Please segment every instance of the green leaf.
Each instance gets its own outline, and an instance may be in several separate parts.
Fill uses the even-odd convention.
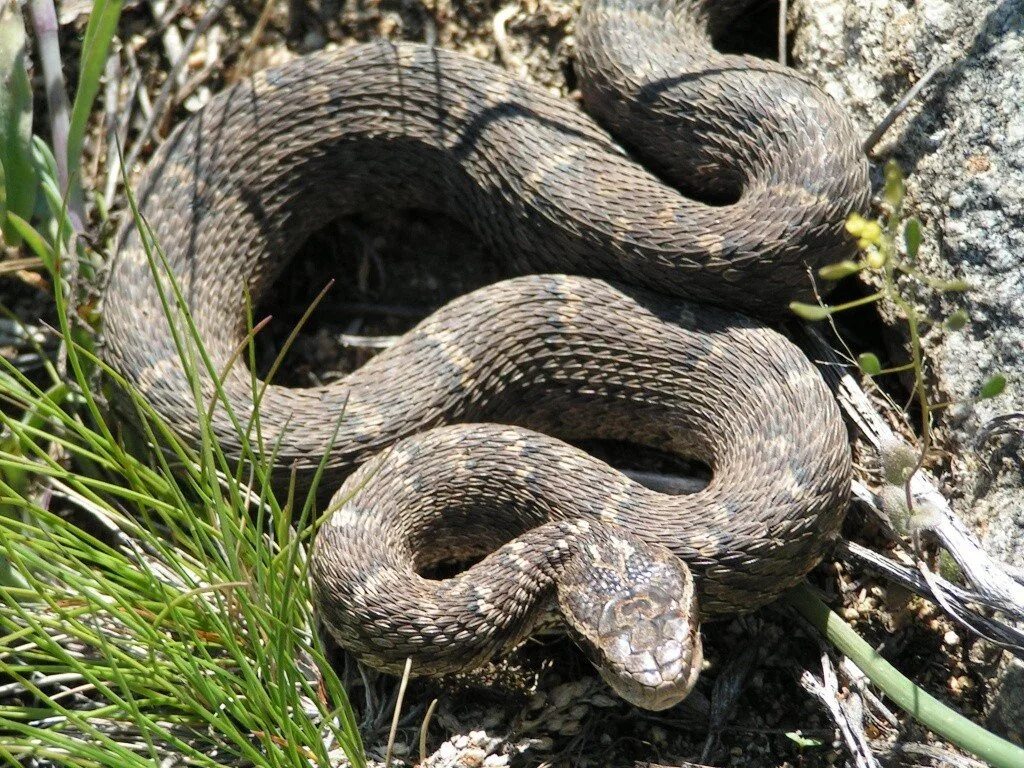
[[[945,327],[949,330],[954,331],[959,330],[966,326],[970,319],[968,314],[964,309],[959,309],[952,313],[945,322]]]
[[[893,160],[889,160],[885,165],[884,176],[884,180],[883,199],[894,209],[901,207],[905,192],[904,177],[902,171],[897,163]]]
[[[966,280],[960,279],[956,279],[943,282],[938,286],[941,290],[949,292],[960,292],[970,290],[972,286]]]
[[[68,139],[68,167],[71,174],[79,173],[82,147],[88,119],[99,88],[111,41],[115,33],[123,4],[118,0],[95,0],[89,18],[84,38],[79,73],[79,79],[71,115]]]
[[[41,176],[56,180],[58,177],[58,171],[56,161],[52,151],[49,145],[44,140],[37,136],[33,136],[32,141],[32,154],[33,160]]]
[[[923,240],[922,227],[920,220],[915,217],[911,217],[906,220],[904,227],[904,239],[907,255],[909,259],[916,259],[921,244]]]
[[[41,234],[26,221],[16,214],[8,213],[9,223],[16,233],[43,262],[46,267],[52,271],[55,262],[53,250]]]
[[[38,182],[31,158],[32,99],[31,86],[28,78],[25,28],[17,0],[0,0],[0,233],[8,244],[18,246],[21,241],[16,229],[10,225],[7,216],[8,211],[26,219],[31,216],[35,204]]]
[[[1005,390],[1007,382],[1005,375],[1001,374],[995,374],[986,381],[979,390],[978,399],[989,399],[997,396]]]
[[[798,729],[797,731],[786,732],[785,735],[799,747],[802,749],[810,747],[819,747],[823,745],[823,743],[820,739],[804,737]]]
[[[879,358],[873,353],[867,352],[859,355],[857,359],[858,366],[865,375],[874,376],[881,374],[882,368]]]
[[[791,302],[789,306],[792,312],[801,318],[808,321],[819,321],[828,317],[832,312],[832,308],[822,305],[817,305],[800,302]]]
[[[824,280],[835,281],[856,273],[861,270],[861,265],[851,260],[846,260],[823,266],[818,271],[819,276]]]

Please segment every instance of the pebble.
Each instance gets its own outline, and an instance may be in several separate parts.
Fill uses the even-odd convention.
[[[454,761],[458,754],[458,750],[451,741],[446,741],[440,746],[435,754],[436,762],[443,764],[450,764]]]
[[[478,747],[471,747],[464,750],[458,759],[456,765],[466,768],[478,768],[483,765],[487,755],[486,751]]]

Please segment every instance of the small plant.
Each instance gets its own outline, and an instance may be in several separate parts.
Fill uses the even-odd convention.
[[[885,166],[881,216],[877,219],[868,219],[854,212],[846,221],[846,230],[856,238],[860,252],[859,260],[847,260],[821,267],[818,276],[830,282],[861,273],[870,273],[879,285],[878,291],[842,304],[835,305],[794,302],[789,306],[795,314],[808,321],[822,321],[844,311],[874,303],[886,302],[896,307],[906,321],[910,359],[905,363],[885,369],[876,353],[864,352],[857,356],[858,369],[868,377],[897,373],[911,373],[913,377],[913,396],[920,410],[921,449],[913,461],[904,456],[883,458],[883,463],[900,465],[886,468],[886,483],[905,487],[906,515],[912,514],[910,483],[927,459],[933,445],[933,424],[935,412],[951,403],[933,401],[929,394],[924,371],[925,356],[921,331],[934,322],[920,307],[928,291],[935,293],[954,293],[969,290],[971,286],[962,279],[942,280],[923,272],[919,267],[918,254],[923,238],[921,222],[915,217],[904,215],[905,185],[903,173],[896,162],[890,160]],[[996,373],[984,383],[974,397],[979,400],[997,396],[1006,388],[1006,376]],[[965,327],[971,318],[963,308],[952,312],[941,324],[947,331],[957,331]]]
[[[27,247],[34,248],[49,271],[69,373],[61,377],[51,365],[45,389],[0,356],[0,562],[0,763],[16,764],[36,758],[55,765],[142,766],[181,761],[190,765],[308,766],[336,764],[343,756],[356,768],[366,763],[353,711],[317,635],[307,574],[307,553],[318,522],[314,509],[316,480],[308,495],[274,493],[269,480],[273,446],[241,465],[228,461],[212,432],[209,404],[196,394],[201,438],[195,446],[175,436],[139,393],[77,341],[70,319],[74,312],[59,272],[62,236],[51,244],[27,222],[17,219]],[[125,451],[116,420],[108,420],[92,388],[89,372],[99,366],[135,413],[138,431],[150,450]],[[239,437],[260,434],[258,409],[249,424],[236,419]],[[205,358],[182,354],[188,377],[194,382]],[[185,326],[184,348],[202,350],[191,325]],[[140,232],[149,233],[128,195]],[[160,253],[152,253],[153,270],[163,265]]]
[[[13,247],[21,243],[21,237],[8,221],[8,212],[29,219],[34,208],[37,194],[38,182],[31,154],[32,96],[26,63],[26,34],[19,6],[17,2],[0,4],[0,237]]]

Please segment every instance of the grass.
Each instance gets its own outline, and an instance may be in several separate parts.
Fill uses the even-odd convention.
[[[25,218],[30,216],[34,207],[38,184],[30,153],[32,121],[32,94],[25,61],[27,56],[25,27],[18,2],[0,6],[0,82],[3,86],[0,90],[0,233],[7,242],[13,245],[20,245],[20,238],[8,222],[6,213],[10,211]]]
[[[99,361],[91,349],[91,333],[68,294],[64,264],[73,257],[90,265],[98,255],[72,235],[66,192],[60,192],[58,159],[44,142],[35,137],[21,157],[39,177],[45,207],[34,211],[8,206],[2,212],[7,243],[20,241],[43,262],[51,280],[64,353],[60,366],[48,360],[43,381],[31,379],[0,357],[0,652],[0,758],[13,764],[33,758],[66,766],[152,766],[175,754],[191,765],[309,766],[338,764],[341,754],[354,766],[365,765],[364,751],[349,702],[317,636],[306,575],[306,557],[314,529],[315,486],[305,498],[279,498],[267,482],[274,447],[261,445],[258,417],[235,428],[256,443],[243,466],[230,466],[209,428],[212,404],[202,399],[199,372],[218,382],[186,314],[178,327],[179,349],[194,387],[202,437],[198,446],[186,445],[173,434],[139,394]],[[69,168],[79,168],[82,135],[121,5],[101,2],[87,29],[78,93],[72,112]],[[95,392],[101,373],[134,427],[123,435]],[[172,281],[164,307],[172,317],[183,303]],[[161,252],[149,249],[154,276],[165,273]],[[146,232],[145,223],[130,200],[137,227]]]
[[[171,433],[140,396],[108,369],[144,445],[158,450],[128,451],[93,393],[94,373],[103,365],[80,340],[61,282],[59,248],[64,232],[51,243],[22,220],[14,220],[50,270],[70,374],[62,379],[51,365],[48,383],[36,384],[6,362],[0,370],[4,435],[0,451],[0,548],[4,561],[4,584],[0,589],[0,689],[20,704],[0,706],[0,755],[14,762],[33,755],[59,764],[109,766],[151,765],[174,752],[195,765],[334,765],[339,749],[353,765],[363,765],[363,750],[348,700],[316,637],[306,573],[306,554],[314,528],[312,491],[305,499],[278,499],[266,482],[273,453],[253,454],[245,467],[231,467],[211,435],[209,403],[196,400],[203,436],[198,447],[186,446]],[[193,380],[198,381],[197,357],[186,352],[201,349],[186,322],[181,346]],[[258,425],[238,424],[240,434],[259,433]],[[152,266],[159,269],[160,253],[154,250]]]

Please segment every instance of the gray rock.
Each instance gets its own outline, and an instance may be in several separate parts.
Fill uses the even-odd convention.
[[[794,54],[797,66],[813,74],[862,126],[865,136],[917,80],[936,64],[943,67],[932,83],[885,135],[875,151],[876,158],[896,158],[908,175],[908,206],[925,223],[926,243],[920,254],[924,269],[935,276],[965,278],[975,287],[968,294],[944,294],[928,309],[933,317],[944,317],[963,306],[973,321],[960,332],[933,332],[926,340],[937,386],[943,397],[960,403],[945,416],[942,437],[952,456],[946,487],[959,514],[977,527],[990,554],[1024,567],[1024,468],[1020,449],[1024,402],[1024,1],[919,0],[910,7],[901,0],[879,0],[869,3],[803,1],[789,18],[796,31]],[[1003,676],[993,708],[993,723],[1024,723],[1019,670]],[[1005,394],[973,404],[971,398],[985,381],[999,371],[1011,380]]]

